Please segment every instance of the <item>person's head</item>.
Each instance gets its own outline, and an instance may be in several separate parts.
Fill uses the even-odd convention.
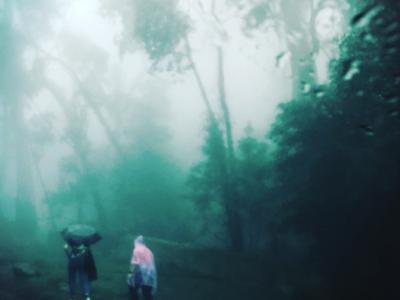
[[[144,237],[141,235],[140,235],[136,237],[134,241],[134,246],[140,245],[144,245]]]

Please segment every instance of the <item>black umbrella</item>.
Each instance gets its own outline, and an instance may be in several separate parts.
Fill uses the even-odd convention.
[[[62,236],[65,241],[71,244],[77,244],[77,245],[81,244],[90,245],[95,243],[102,239],[102,238],[99,234],[93,227],[86,225],[77,224],[75,225],[70,225],[60,232]]]

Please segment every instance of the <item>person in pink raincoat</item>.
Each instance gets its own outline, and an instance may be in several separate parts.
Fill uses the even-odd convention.
[[[130,272],[128,275],[128,283],[132,300],[138,300],[139,289],[141,289],[143,295],[145,300],[153,300],[153,296],[157,287],[157,274],[155,264],[154,256],[151,250],[145,245],[143,236],[139,235],[134,242],[134,246],[132,256],[130,263]]]

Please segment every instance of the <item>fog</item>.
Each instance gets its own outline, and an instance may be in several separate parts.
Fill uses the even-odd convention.
[[[396,253],[398,242],[393,240],[399,191],[399,75],[396,65],[399,58],[399,5],[386,0],[193,0],[0,0],[0,229],[0,237],[11,242],[0,246],[0,285],[17,284],[17,278],[8,275],[20,259],[49,269],[61,264],[61,256],[51,255],[63,241],[60,232],[71,224],[89,224],[104,236],[98,250],[104,258],[99,264],[109,272],[110,285],[99,284],[97,296],[115,299],[124,270],[117,263],[125,260],[125,251],[135,235],[143,234],[161,257],[161,278],[166,283],[159,299],[187,299],[168,286],[183,286],[186,292],[198,288],[198,300],[214,295],[216,299],[257,298],[290,299],[354,299],[358,295],[370,295],[369,286],[389,288],[383,276]],[[66,291],[60,274],[50,272],[37,280],[25,280],[20,292],[0,294],[8,299],[23,299],[48,281],[60,284],[36,299],[53,299],[53,291]],[[254,272],[254,281],[245,278],[241,285],[233,274],[237,258],[241,272]],[[40,254],[40,248],[51,256],[27,259],[30,253]],[[213,269],[201,259],[214,256]],[[186,260],[174,260],[179,253],[187,255]],[[215,277],[223,283],[221,289],[215,288]],[[389,254],[382,245],[390,245]]]
[[[94,0],[62,2],[53,14],[44,20],[48,25],[46,35],[34,40],[35,32],[30,32],[29,24],[21,20],[17,30],[27,30],[33,44],[27,44],[23,51],[24,66],[28,72],[32,70],[35,60],[40,53],[59,59],[82,79],[88,78],[95,85],[101,85],[106,93],[116,92],[139,97],[148,84],[153,89],[160,89],[164,95],[162,117],[169,132],[168,147],[174,160],[186,170],[200,158],[202,140],[204,133],[205,109],[193,76],[187,72],[180,74],[165,71],[161,72],[150,72],[151,62],[139,43],[134,41],[131,46],[134,50],[128,53],[121,53],[122,26],[120,17],[109,15],[101,2]],[[289,99],[291,95],[290,84],[290,69],[287,59],[277,66],[276,57],[285,50],[283,43],[272,29],[251,38],[243,36],[240,20],[233,11],[224,12],[225,6],[217,8],[227,20],[224,25],[229,37],[224,46],[225,52],[226,89],[230,104],[235,138],[239,139],[247,125],[251,124],[258,137],[262,137],[275,117],[278,104]],[[51,114],[55,143],[45,148],[39,162],[44,182],[49,190],[55,190],[60,183],[59,162],[66,156],[71,155],[71,149],[59,139],[65,129],[65,118],[57,103],[46,90],[39,90],[37,94],[31,97],[29,106],[25,111],[27,120],[38,118],[42,115]],[[190,5],[182,1],[179,6],[194,19],[193,31],[190,36],[196,63],[214,107],[218,106],[217,100],[215,43],[219,43],[210,16],[202,16],[201,6],[194,2]],[[44,74],[59,86],[72,106],[80,105],[80,97],[74,97],[76,86],[70,72],[58,60],[50,59],[43,70]],[[106,159],[112,159],[112,151],[109,146],[104,130],[93,115],[88,112],[87,136],[94,149],[104,148],[109,155]],[[15,180],[10,169],[5,189],[10,196],[15,196]],[[119,99],[110,95],[101,100],[103,105],[111,109],[119,106]],[[39,210],[43,211],[43,193],[35,182],[35,202]],[[115,121],[110,119],[111,126],[117,131],[121,120]],[[19,20],[18,9],[14,7],[14,18]],[[203,3],[205,9],[212,4]],[[133,100],[129,105],[134,109]],[[104,114],[113,114],[104,110]]]
[[[56,43],[63,43],[62,38],[63,34],[74,34],[102,48],[107,56],[108,69],[105,75],[112,81],[117,81],[122,91],[136,96],[141,93],[137,86],[151,82],[155,87],[160,86],[164,88],[170,99],[169,107],[166,113],[175,149],[183,149],[184,155],[180,154],[176,157],[188,168],[199,156],[201,140],[202,124],[204,120],[204,110],[196,84],[190,74],[148,74],[150,62],[144,53],[139,49],[134,53],[120,54],[118,41],[121,37],[121,23],[118,18],[110,18],[102,15],[100,4],[96,1],[73,1],[55,25],[59,37]],[[227,51],[226,56],[227,89],[232,107],[232,111],[235,129],[240,135],[247,124],[251,123],[255,128],[259,136],[263,134],[271,121],[274,117],[277,103],[290,99],[290,89],[285,88],[290,80],[290,71],[287,65],[276,67],[275,58],[280,52],[285,51],[273,30],[266,35],[259,36],[250,41],[242,36],[237,19],[226,25],[230,35],[230,40],[226,47]],[[215,77],[216,73],[214,65],[209,62],[216,59],[212,37],[212,29],[201,20],[194,8],[190,9],[188,3],[181,1],[182,9],[198,19],[197,29],[192,38],[193,47],[198,65],[207,89],[216,97]],[[102,144],[106,142],[99,132],[92,130],[93,142]],[[132,46],[140,49],[140,44]],[[269,116],[266,121],[265,114]],[[60,78],[60,82],[65,82]]]

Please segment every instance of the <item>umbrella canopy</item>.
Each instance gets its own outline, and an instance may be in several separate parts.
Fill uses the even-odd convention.
[[[77,224],[75,225],[70,225],[60,232],[62,236],[65,241],[71,244],[77,244],[77,245],[81,244],[90,245],[95,243],[102,239],[102,238],[94,228],[88,225]]]

